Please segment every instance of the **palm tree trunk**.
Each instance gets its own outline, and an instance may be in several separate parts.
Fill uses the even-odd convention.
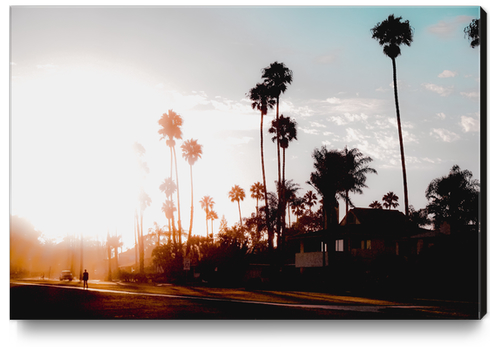
[[[236,202],[238,203],[239,217],[240,221],[240,225],[242,225],[242,222],[241,213],[239,200]]]
[[[405,211],[405,215],[408,216],[408,189],[406,172],[405,159],[403,141],[400,115],[398,99],[397,81],[396,74],[396,67],[395,58],[392,58],[393,72],[394,89],[395,103],[397,116],[398,130],[400,146],[401,157],[402,165],[403,183],[404,187],[404,195]]]
[[[174,157],[175,167],[176,176],[177,196],[177,203],[178,223],[178,239],[180,245],[182,242],[182,228],[181,224],[180,205],[180,198],[179,185],[178,174],[176,156],[175,146],[173,146]]]
[[[188,238],[189,240],[192,234],[193,218],[194,207],[193,204],[193,178],[192,169],[192,165],[190,165],[190,170],[191,188],[191,209],[190,222]]]
[[[108,280],[111,281],[112,281],[111,264],[111,249],[109,243],[109,241],[107,245],[108,255]]]
[[[266,224],[268,235],[268,246],[270,252],[273,248],[273,232],[271,228],[269,217],[269,210],[267,193],[266,182],[265,165],[264,161],[263,130],[263,117],[265,113],[261,112],[260,136],[261,156],[262,171],[264,191],[265,208],[266,220]]]
[[[140,238],[139,246],[140,244],[140,250],[139,254],[140,258],[140,273],[143,274],[144,272],[144,249],[143,230],[143,213],[144,212],[140,211],[140,235],[139,240]]]
[[[208,226],[208,221],[209,211],[207,205],[205,209],[206,219],[206,228],[207,238],[209,237]]]
[[[277,148],[278,168],[278,202],[277,225],[277,231],[278,241],[280,240],[281,230],[282,203],[282,190],[281,169],[280,150],[279,127],[276,130],[277,141],[276,139]],[[276,113],[276,120],[278,126],[279,124],[279,95],[277,96]],[[279,247],[280,242],[278,242]]]
[[[137,267],[138,261],[138,236],[137,236],[139,233],[138,221],[137,210],[135,211],[134,222],[135,226],[134,224],[135,242],[135,268]]]

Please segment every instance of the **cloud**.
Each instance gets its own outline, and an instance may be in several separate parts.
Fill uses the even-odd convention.
[[[315,59],[316,62],[320,64],[328,64],[335,63],[338,59],[340,55],[341,51],[340,49],[336,49],[326,54],[319,56]]]
[[[327,103],[334,104],[340,104],[341,102],[342,101],[338,98],[336,97],[332,97],[334,98],[327,98],[326,101]]]
[[[436,114],[439,118],[444,119],[446,118],[446,115],[445,114],[441,112],[442,113],[438,113]]]
[[[440,78],[447,78],[454,77],[458,74],[457,73],[452,71],[446,70],[445,70],[437,76]]]
[[[461,92],[460,94],[469,99],[477,101],[480,99],[480,93],[478,92]]]
[[[442,96],[447,96],[451,94],[454,88],[453,86],[449,87],[444,87],[433,84],[427,83],[423,84],[422,84],[427,90],[435,92]]]
[[[316,135],[320,134],[319,133],[317,129],[310,129],[299,127],[299,131],[300,130],[306,133],[307,134]]]
[[[459,16],[446,20],[442,20],[437,23],[433,25],[428,27],[428,32],[437,36],[445,39],[453,37],[457,33],[461,30],[461,26],[465,24],[469,24],[473,18],[469,16]]]
[[[430,131],[431,136],[433,136],[439,138],[445,142],[451,142],[455,141],[459,139],[459,136],[456,134],[446,129],[442,129],[440,128],[438,129],[432,129],[431,133]]]
[[[461,118],[461,125],[463,128],[464,132],[478,132],[480,129],[480,125],[478,120],[471,117],[463,116]]]
[[[228,143],[232,145],[237,145],[246,144],[250,142],[250,141],[254,139],[251,137],[244,137],[240,138],[232,137],[228,137],[227,140]]]

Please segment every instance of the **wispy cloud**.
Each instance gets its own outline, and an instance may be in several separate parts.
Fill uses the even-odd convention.
[[[476,92],[461,92],[460,94],[469,99],[477,101],[480,99],[480,93],[475,91]]]
[[[464,132],[477,132],[481,129],[480,128],[479,120],[478,120],[474,118],[465,116],[461,116],[461,123],[460,123],[463,128]]]
[[[444,87],[433,84],[427,83],[421,85],[427,89],[427,90],[435,92],[442,96],[447,96],[451,94],[454,88],[453,86],[449,87]]]
[[[447,118],[446,117],[446,115],[445,114],[441,112],[442,113],[438,113],[436,114],[438,118],[443,119]]]
[[[445,142],[451,142],[455,141],[459,139],[459,135],[446,129],[438,128],[439,129],[434,129],[430,132],[431,136],[437,137],[438,138]]]
[[[447,20],[443,20],[433,25],[428,27],[428,32],[437,36],[441,38],[445,38],[445,39],[453,37],[461,28],[461,25],[470,23],[473,17],[467,16],[458,16]]]
[[[320,64],[331,64],[337,62],[342,51],[341,49],[336,49],[323,55],[319,56],[315,59],[316,62]]]
[[[458,74],[457,73],[452,71],[446,70],[445,70],[437,76],[440,78],[449,78],[454,77]]]
[[[250,141],[254,139],[251,137],[244,137],[240,138],[232,137],[228,137],[227,140],[228,143],[232,145],[237,145],[246,144],[250,142]]]

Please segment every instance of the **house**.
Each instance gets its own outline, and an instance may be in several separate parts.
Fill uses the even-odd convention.
[[[365,208],[354,208],[348,212],[339,225],[328,230],[323,230],[316,232],[298,235],[291,237],[290,241],[299,243],[299,252],[295,254],[295,267],[303,272],[305,268],[311,268],[339,266],[351,261],[362,262],[368,265],[374,260],[383,255],[401,256],[408,257],[413,253],[413,245],[419,243],[419,239],[411,239],[413,235],[423,235],[427,230],[419,228],[408,221],[404,214],[396,210],[389,210]]]

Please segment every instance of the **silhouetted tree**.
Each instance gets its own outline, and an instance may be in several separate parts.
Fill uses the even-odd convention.
[[[175,244],[176,242],[175,228],[172,228],[171,224],[171,220],[173,220],[173,216],[176,209],[174,204],[172,200],[167,199],[167,200],[163,202],[162,209],[161,209],[164,213],[168,221],[169,237],[169,241],[170,239],[170,234],[172,237],[172,239]]]
[[[304,200],[305,205],[308,207],[309,212],[311,212],[312,208],[317,202],[317,197],[315,193],[313,191],[309,190],[310,191],[307,191],[303,198]]]
[[[415,210],[414,206],[410,204],[409,209],[409,220],[419,227],[423,227],[423,226],[431,224],[431,221],[429,217],[428,218],[428,213],[427,208],[422,208],[418,210]]]
[[[184,142],[185,143],[181,146],[182,150],[182,154],[185,160],[189,163],[190,167],[191,189],[191,214],[190,218],[189,237],[192,235],[193,217],[194,208],[193,201],[193,183],[192,168],[195,162],[201,157],[202,151],[202,145],[198,144],[196,140],[192,139]]]
[[[259,200],[263,200],[265,197],[265,193],[264,195],[265,190],[263,184],[259,183],[261,182],[257,182],[253,184],[250,189],[251,194],[251,198],[256,199],[256,214],[258,214],[258,206]]]
[[[329,151],[324,145],[319,149],[315,149],[312,155],[314,162],[314,170],[310,175],[310,180],[306,182],[317,190],[323,199],[322,210],[323,208],[324,228],[327,229],[332,226],[338,225],[338,203],[337,199],[340,193],[344,191],[344,182],[346,174],[344,167],[344,159],[342,153],[336,150]]]
[[[140,269],[140,273],[144,274],[144,254],[143,223],[143,218],[144,212],[148,206],[150,206],[152,200],[151,199],[148,195],[147,193],[142,190],[141,190],[139,195],[140,209],[139,215],[140,219],[140,225],[139,246],[140,253],[139,251],[140,263],[139,261]]]
[[[388,192],[388,193],[384,195],[382,199],[384,207],[389,209],[390,211],[392,207],[395,208],[399,206],[398,202],[399,198],[397,195],[392,192]]]
[[[480,45],[480,29],[479,31],[480,25],[480,19],[473,19],[471,23],[466,27],[464,29],[465,36],[470,42],[471,47],[474,48]]]
[[[428,214],[433,215],[434,225],[438,229],[444,221],[449,224],[452,230],[459,230],[467,225],[478,223],[479,197],[479,189],[480,185],[478,180],[472,178],[473,176],[472,172],[468,170],[461,170],[458,165],[454,165],[450,170],[449,175],[438,178],[431,181],[425,193],[426,197],[429,201],[427,208]]]
[[[211,235],[213,235],[212,238],[214,237],[214,229],[213,225],[214,225],[213,221],[219,218],[217,214],[214,210],[210,210],[208,215],[208,219],[211,220]]]
[[[177,188],[174,182],[171,177],[167,177],[164,181],[159,187],[161,192],[165,193],[167,200],[163,203],[162,210],[165,214],[165,215],[168,220],[169,231],[171,232],[173,241],[175,244],[176,240],[176,230],[175,226],[174,213],[176,209],[172,199],[172,196],[175,192]]]
[[[349,150],[345,147],[341,154],[344,156],[346,174],[344,182],[344,191],[341,195],[346,203],[346,214],[348,213],[349,205],[353,206],[353,205],[349,198],[349,192],[361,194],[363,193],[363,188],[367,188],[366,181],[366,174],[371,173],[377,173],[376,170],[367,165],[373,160],[369,157],[364,155],[356,148]]]
[[[228,194],[228,195],[232,202],[237,202],[238,204],[239,215],[240,221],[240,225],[242,225],[241,211],[240,208],[240,201],[243,201],[245,197],[245,192],[242,188],[237,185],[234,185],[231,190]]]
[[[214,204],[214,203],[213,199],[209,196],[205,196],[200,200],[201,208],[204,209],[206,217],[206,236],[209,237],[208,228],[209,211],[213,208]]]
[[[383,207],[381,203],[378,201],[376,200],[372,202],[369,206],[370,208],[377,209],[382,209]]]
[[[276,122],[279,118],[279,105],[280,95],[286,91],[289,84],[291,84],[293,79],[292,72],[289,68],[286,67],[284,63],[278,63],[277,61],[262,70],[262,77],[264,80],[264,84],[269,90],[271,95],[276,101]],[[276,141],[277,147],[278,171],[278,180],[280,187],[282,182],[281,175],[280,143],[280,141]],[[276,226],[278,235],[281,235],[281,213],[278,213]],[[278,195],[279,211],[282,206],[281,201],[281,194]]]
[[[402,22],[402,17],[395,17],[393,14],[388,16],[388,18],[371,29],[372,38],[377,40],[382,47],[383,45],[383,52],[392,60],[393,74],[394,92],[398,129],[401,156],[404,192],[405,213],[408,217],[408,186],[406,174],[405,159],[400,113],[398,99],[397,79],[396,70],[396,64],[395,59],[401,54],[400,45],[404,44],[410,46],[413,40],[412,36],[413,30],[408,21],[409,20]]]
[[[257,85],[249,91],[248,96],[252,102],[252,108],[260,110],[261,114],[260,129],[260,139],[261,161],[262,173],[263,183],[262,181],[264,192],[268,191],[267,190],[266,177],[264,160],[263,121],[264,116],[267,115],[268,109],[275,107],[276,101],[271,94],[270,87],[262,83]],[[269,241],[268,239],[269,250],[272,250],[273,246],[273,233],[271,224],[269,218],[269,214],[270,213],[266,212],[266,222],[268,233]],[[268,203],[267,194],[264,194],[265,208],[268,212]]]
[[[162,115],[158,122],[161,127],[158,131],[158,133],[163,136],[159,140],[166,139],[166,144],[170,149],[171,157],[170,176],[172,179],[172,158],[175,165],[176,181],[177,203],[178,225],[179,245],[182,241],[182,231],[180,211],[180,203],[179,186],[177,164],[175,146],[175,139],[182,139],[182,132],[181,128],[183,124],[183,120],[181,116],[176,113],[172,110],[169,110],[168,113]]]

